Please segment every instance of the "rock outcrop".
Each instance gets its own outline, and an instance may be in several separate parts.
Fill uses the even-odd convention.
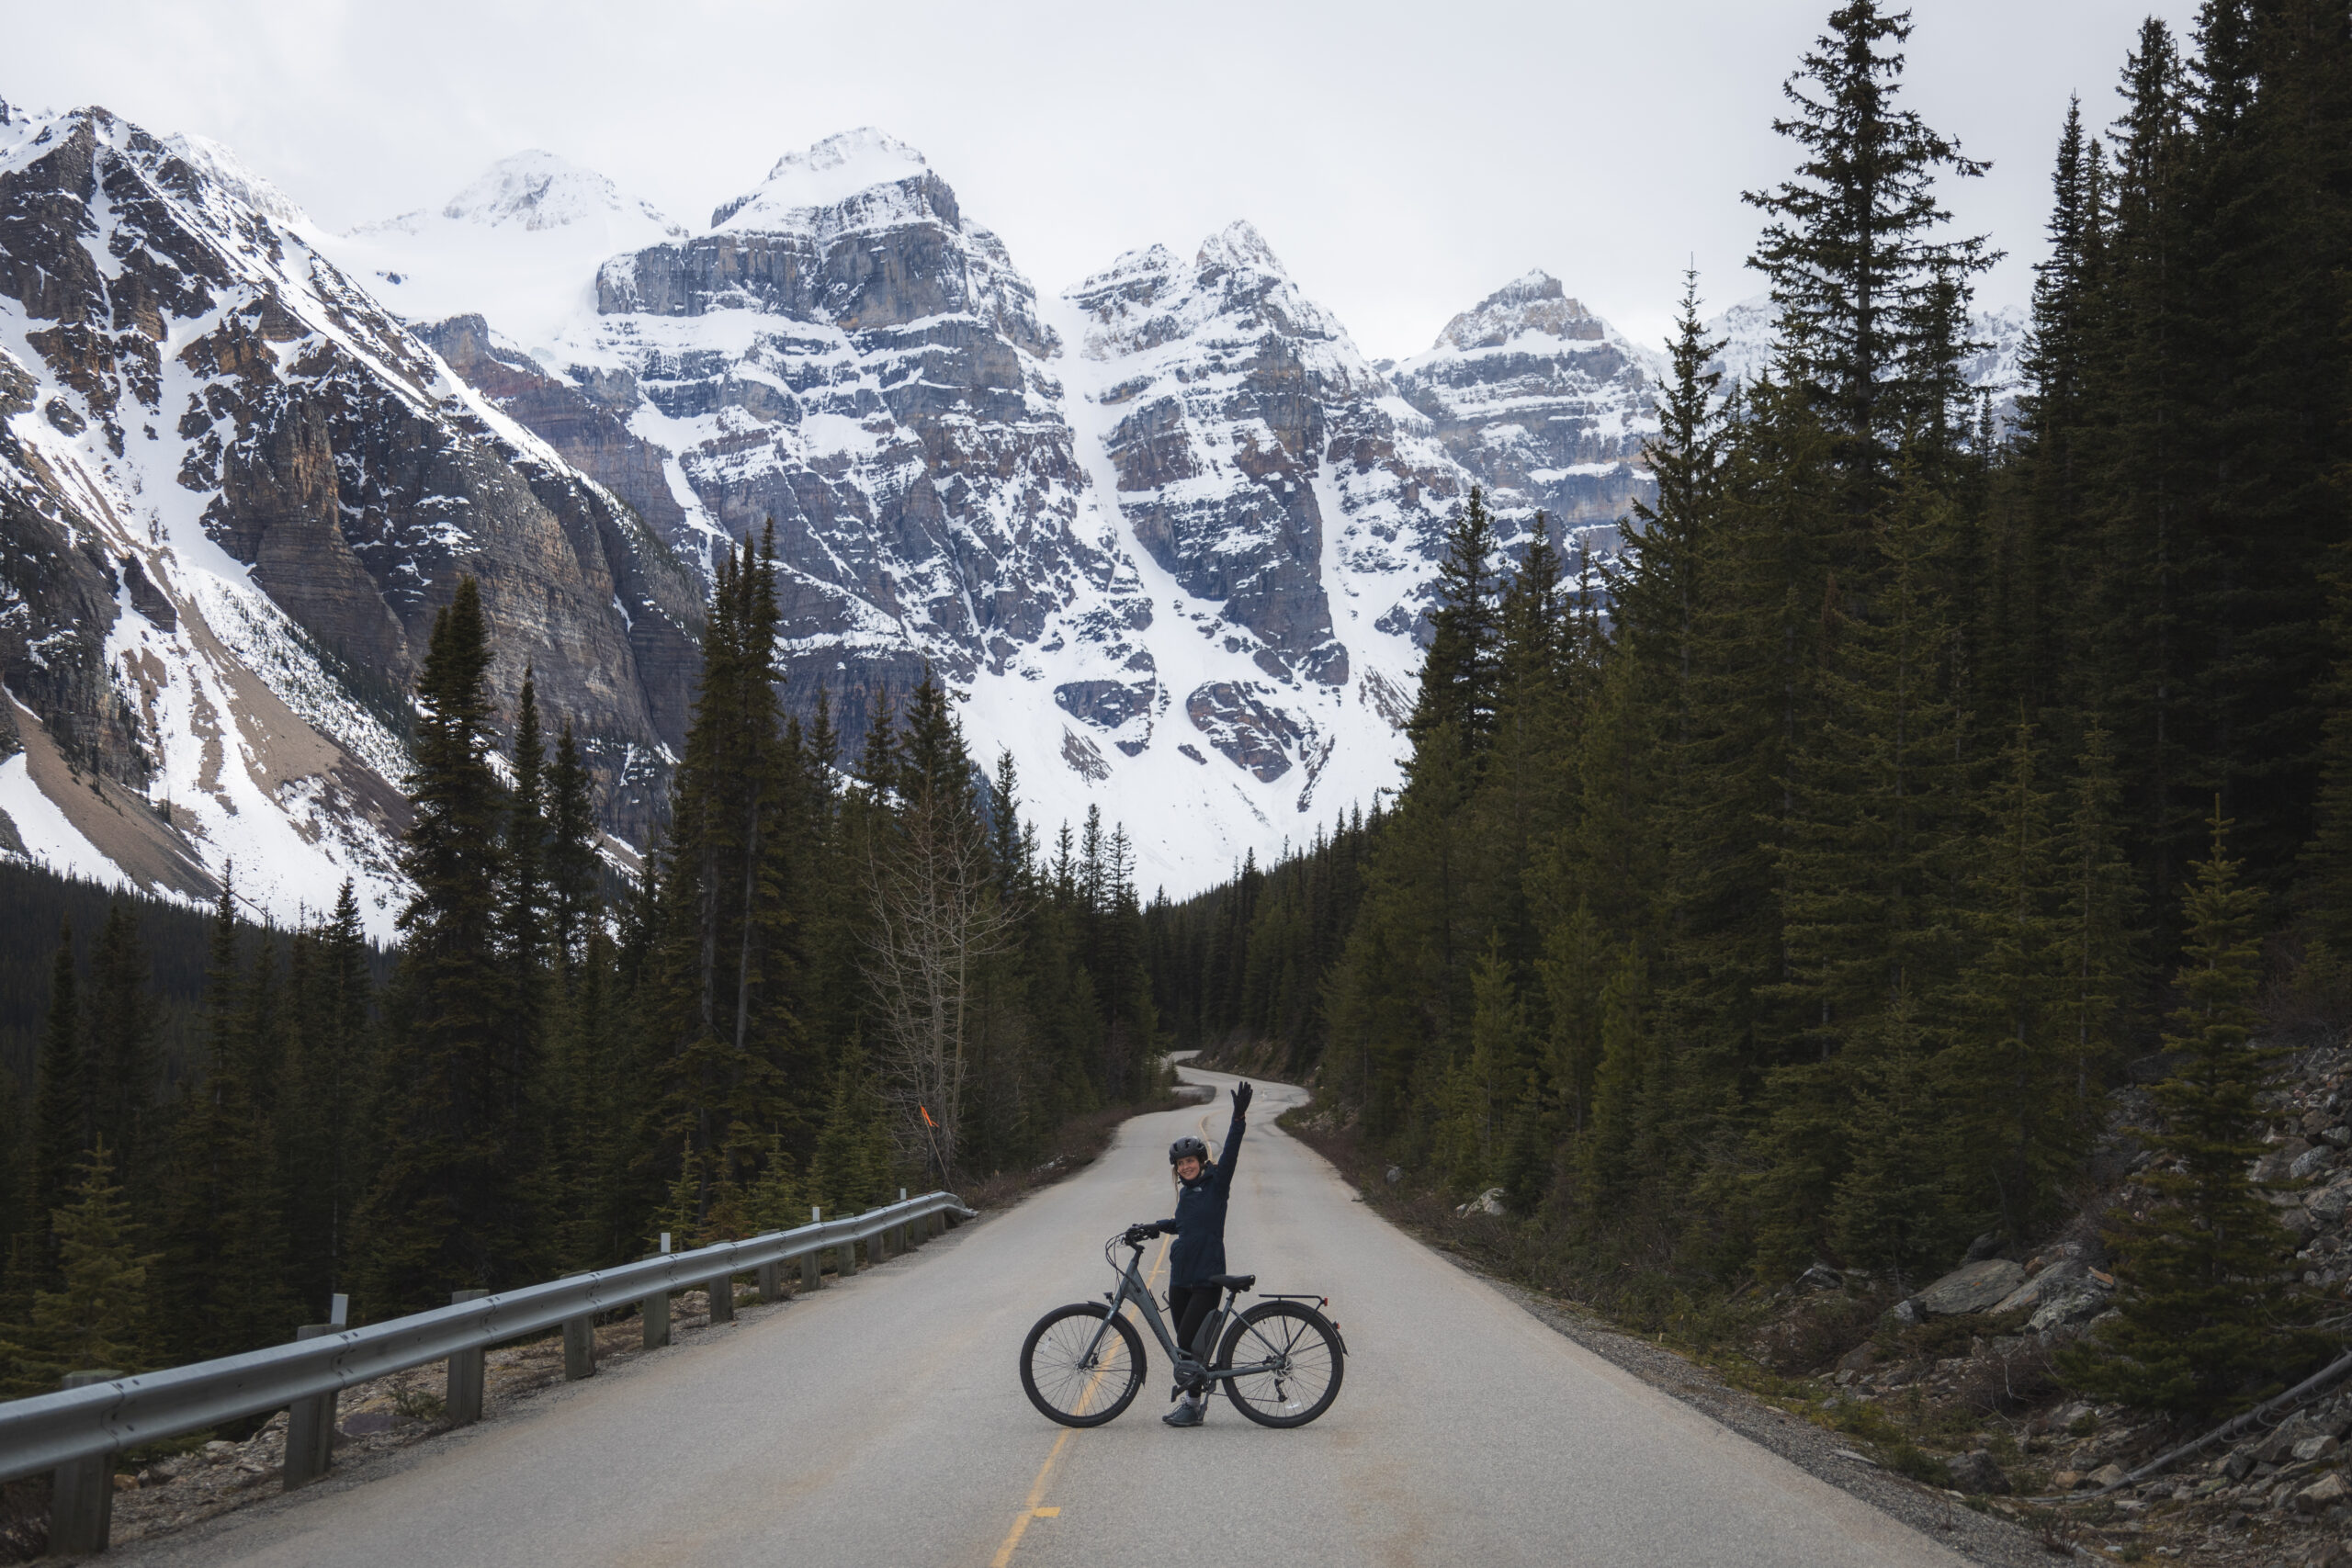
[[[480,581],[497,654],[493,684],[509,696],[531,667],[546,709],[582,731],[602,772],[615,827],[642,831],[650,801],[623,777],[662,751],[662,716],[682,715],[692,677],[691,595],[654,586],[683,581],[662,546],[615,500],[469,388],[323,256],[299,209],[207,142],[155,137],[96,108],[0,126],[0,322],[29,353],[0,367],[0,505],[8,514],[0,592],[9,608],[0,650],[26,774],[0,787],[19,840],[29,819],[49,824],[26,852],[92,870],[122,869],[125,814],[166,827],[183,863],[151,885],[198,897],[230,859],[257,903],[287,917],[329,905],[345,873],[356,874],[379,930],[400,896],[390,849],[401,821],[405,697],[435,615],[464,574]],[[46,751],[125,792],[119,800],[46,788],[36,774]],[[666,655],[639,664],[638,643]]]
[[[1654,497],[1655,485],[1643,463],[1643,445],[1657,430],[1654,386],[1666,368],[1658,353],[1638,348],[1566,293],[1558,279],[1535,270],[1453,318],[1430,351],[1399,364],[1393,372],[1400,394],[1430,419],[1452,457],[1484,484],[1496,506],[1506,513],[1544,512],[1563,530],[1598,556],[1613,552],[1616,526],[1635,500]]]

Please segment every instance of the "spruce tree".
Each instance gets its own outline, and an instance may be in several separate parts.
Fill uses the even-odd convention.
[[[320,925],[296,937],[298,962],[289,966],[293,1014],[290,1109],[282,1134],[288,1145],[288,1219],[298,1247],[295,1277],[304,1303],[322,1305],[330,1295],[351,1288],[353,1220],[369,1167],[369,1130],[364,1113],[372,1070],[370,1020],[373,994],[367,943],[352,882],[345,879],[332,914]]]
[[[56,955],[52,964],[51,998],[37,1068],[30,1143],[27,1211],[33,1239],[20,1261],[37,1281],[52,1280],[56,1256],[47,1217],[67,1201],[85,1144],[85,1078],[77,981],[70,927],[61,920]]]
[[[300,1313],[290,1291],[277,1140],[246,1075],[259,1055],[250,1036],[256,1011],[240,959],[234,882],[225,874],[214,914],[212,944],[206,979],[206,1055],[202,1077],[190,1084],[177,1116],[158,1262],[160,1329],[173,1362],[193,1361],[252,1349],[289,1337]]]
[[[1418,757],[1427,746],[1444,745],[1467,757],[1482,750],[1494,724],[1498,651],[1497,609],[1488,575],[1495,547],[1493,527],[1481,490],[1474,486],[1467,501],[1449,523],[1435,585],[1437,603],[1430,615],[1431,630],[1416,710],[1408,727]]]
[[[546,868],[549,904],[548,935],[553,953],[569,985],[582,960],[591,930],[602,918],[600,860],[596,850],[598,834],[588,771],[582,759],[570,719],[564,720],[548,778],[549,806]]]
[[[2139,1176],[2146,1208],[2117,1210],[2109,1219],[2119,1288],[2118,1314],[2061,1363],[2075,1385],[2104,1396],[2202,1419],[2245,1403],[2311,1347],[2297,1330],[2291,1259],[2297,1244],[2248,1179],[2248,1168],[2262,1151],[2263,1117],[2256,1100],[2272,1052],[2251,1043],[2261,1019],[2253,1003],[2261,976],[2258,924],[2264,895],[2245,882],[2217,800],[2211,818],[2211,854],[2195,867],[2186,903],[2187,941],[2175,983],[2182,998],[2164,1042],[2181,1065],[2152,1091],[2163,1125],[2143,1134],[2157,1161]]]
[[[379,1157],[358,1220],[366,1259],[361,1295],[371,1316],[445,1303],[454,1287],[506,1288],[538,1276],[545,1233],[531,1204],[535,1140],[517,1117],[526,1101],[513,1073],[525,1058],[505,1028],[511,992],[501,959],[500,889],[505,794],[490,764],[494,711],[487,681],[491,658],[477,585],[466,577],[436,620],[417,688],[415,768],[408,782],[414,816],[404,840],[401,864],[417,889],[399,919],[405,943],[388,1008],[379,1085]]]
[[[1985,169],[1897,101],[1905,60],[1899,49],[1913,30],[1908,13],[1885,14],[1878,0],[1846,0],[1783,89],[1796,112],[1773,127],[1803,150],[1797,174],[1772,190],[1745,194],[1769,219],[1752,265],[1769,276],[1779,323],[1780,374],[1804,392],[1831,433],[1843,525],[1852,544],[1895,491],[1897,454],[1909,445],[1928,378],[1945,377],[1962,344],[1933,340],[1953,310],[1952,289],[1964,307],[1966,279],[1994,261],[1982,238],[1939,238],[1950,216],[1934,192],[1935,176],[1975,177]]]
[[[500,917],[500,953],[506,969],[507,1019],[504,1032],[511,1053],[502,1070],[518,1118],[531,1114],[520,1100],[529,1093],[543,1048],[549,979],[548,959],[551,894],[548,875],[549,802],[547,797],[547,758],[532,671],[526,667],[518,696],[512,756],[514,781],[507,804],[503,861],[504,873]]]
[[[2068,946],[2065,869],[2043,779],[2043,752],[2030,724],[2020,722],[2004,756],[1998,779],[1986,793],[1969,876],[1964,918],[1974,951],[1952,991],[1950,1005],[1957,1025],[1943,1061],[1942,1082],[1951,1098],[1949,1113],[1967,1154],[1966,1168],[1956,1172],[1962,1198],[1996,1219],[2001,1235],[2021,1242],[2053,1215],[2064,1186],[2087,1151],[2096,1123],[2075,1089],[2078,1055],[2073,954]]]
[[[85,1009],[85,1052],[91,1136],[111,1149],[115,1170],[136,1209],[151,1213],[160,1195],[158,1163],[164,1148],[158,1099],[163,1087],[163,1062],[159,1040],[160,1012],[136,912],[126,898],[110,901],[107,918],[92,950],[88,1004]]]
[[[1849,1067],[1852,1144],[1830,1208],[1828,1233],[1844,1262],[1871,1270],[1887,1270],[1898,1292],[1930,1275],[1950,1259],[1955,1240],[1969,1234],[1956,1223],[1950,1174],[1955,1164],[1953,1113],[1968,1102],[1938,1092],[1917,1001],[1903,988],[1873,1024]]]
[[[153,1362],[147,1325],[149,1258],[137,1253],[137,1227],[114,1173],[112,1152],[101,1138],[81,1160],[68,1201],[50,1217],[59,1249],[59,1287],[35,1292],[28,1319],[0,1332],[0,1398],[54,1393],[66,1372],[104,1369],[125,1372],[141,1371]]]

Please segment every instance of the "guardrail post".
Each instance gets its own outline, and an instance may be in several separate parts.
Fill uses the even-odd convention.
[[[812,1291],[822,1288],[822,1248],[813,1248],[801,1256],[803,1288]],[[821,1206],[812,1206],[811,1214],[812,1224],[821,1224]]]
[[[485,1349],[479,1347],[458,1351],[447,1359],[445,1394],[445,1417],[451,1427],[479,1422],[483,1409],[486,1372]],[[452,1304],[481,1299],[490,1292],[478,1289],[451,1292]]]
[[[323,1477],[331,1463],[339,1390],[290,1403],[282,1468],[282,1489],[289,1492]],[[336,1332],[340,1325],[332,1324],[300,1325],[296,1332],[297,1342]]]
[[[707,1286],[708,1302],[707,1321],[712,1324],[729,1322],[734,1320],[734,1280],[731,1274],[710,1281]]]
[[[563,1325],[566,1381],[580,1381],[594,1375],[596,1370],[596,1353],[594,1315],[587,1315],[565,1319]]]
[[[666,1347],[671,1343],[671,1300],[667,1284],[640,1302],[640,1314],[643,1331],[642,1345],[647,1350]],[[666,1257],[671,1251],[671,1234],[665,1231],[660,1234],[658,1256]]]
[[[104,1551],[109,1544],[113,1495],[113,1454],[107,1453],[79,1460],[58,1467],[52,1473],[49,1556],[81,1555]],[[121,1378],[126,1374],[113,1369],[96,1369],[65,1374],[61,1386],[69,1390]]]
[[[783,1298],[781,1280],[781,1263],[772,1262],[760,1266],[756,1273],[757,1289],[761,1302],[764,1304],[773,1304]]]

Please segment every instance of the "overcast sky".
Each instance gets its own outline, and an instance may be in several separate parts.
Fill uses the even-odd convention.
[[[1743,265],[1758,225],[1738,194],[1785,175],[1791,151],[1770,129],[1782,84],[1832,0],[1559,0],[1555,3],[1076,4],[854,4],[453,0],[0,0],[0,98],[40,108],[100,103],[157,132],[196,130],[223,142],[334,230],[445,200],[496,157],[538,146],[598,169],[697,230],[718,202],[755,186],[777,156],[840,130],[873,123],[917,145],[1042,290],[1058,290],[1129,248],[1161,241],[1184,251],[1236,216],[1254,220],[1301,285],[1340,314],[1367,355],[1394,357],[1425,349],[1451,314],[1536,265],[1629,333],[1660,337],[1686,258],[1715,306],[1758,290]],[[1983,288],[1986,303],[2023,302],[2041,243],[2053,144],[2070,90],[2102,127],[2115,113],[2113,85],[2148,0],[1918,0],[1906,89],[1912,105],[1994,170],[1948,193],[1961,222],[2012,253]],[[2195,0],[2162,0],[2152,8],[2185,31]]]

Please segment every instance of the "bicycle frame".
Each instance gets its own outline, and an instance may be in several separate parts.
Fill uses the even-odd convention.
[[[1210,1369],[1176,1344],[1171,1332],[1138,1268],[1142,1247],[1136,1243],[1121,1273],[1119,1290],[1106,1294],[1111,1308],[1086,1349],[1086,1357],[1091,1363],[1125,1305],[1131,1301],[1140,1307],[1146,1323],[1181,1377],[1221,1381],[1277,1370],[1274,1362],[1268,1361],[1223,1369]],[[1225,1301],[1200,1331],[1204,1341],[1213,1347],[1240,1292],[1227,1290]]]

